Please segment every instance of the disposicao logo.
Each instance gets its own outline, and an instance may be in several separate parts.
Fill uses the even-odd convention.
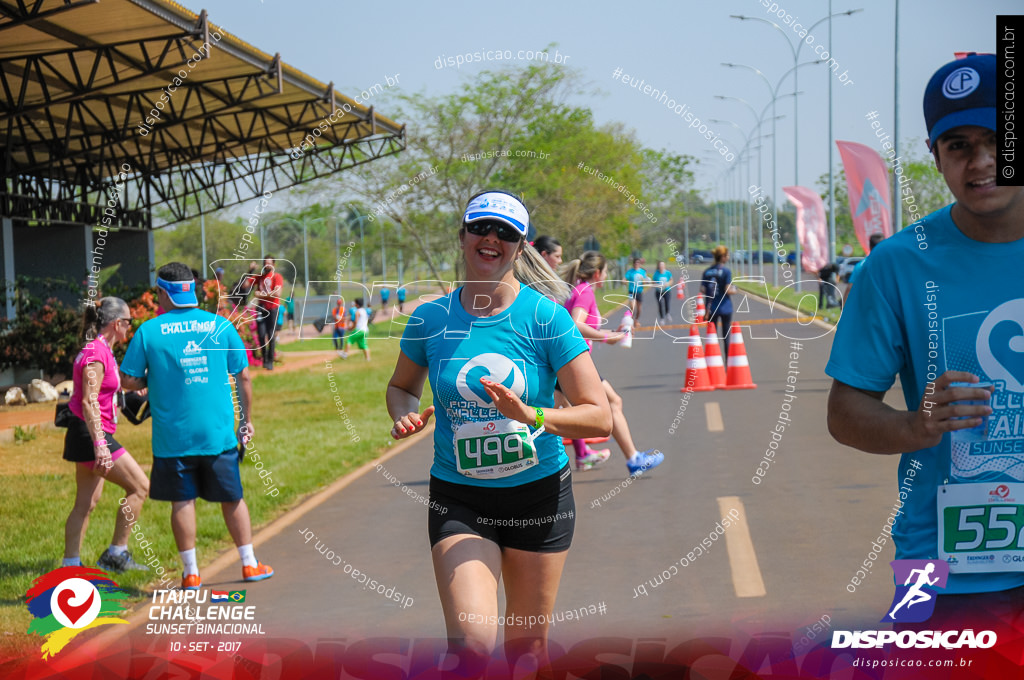
[[[939,560],[895,560],[890,563],[893,569],[896,585],[893,600],[881,622],[904,623],[919,623],[927,620],[933,615],[938,591],[945,588],[949,573],[949,564]],[[989,648],[995,645],[997,640],[996,633],[990,630],[975,632],[969,628],[963,631],[955,630],[891,630],[833,631],[831,648],[882,648],[888,644],[894,644],[899,648],[942,648],[947,649],[970,648]]]
[[[926,621],[934,612],[936,592],[945,588],[949,572],[949,566],[946,562],[938,560],[895,560],[890,563],[897,583],[904,583],[896,586],[894,597],[887,614],[882,618],[881,622],[916,623]]]
[[[89,629],[108,624],[128,624],[120,615],[128,606],[122,602],[128,595],[100,569],[68,566],[57,569],[37,578],[26,594],[27,608],[34,618],[26,631],[44,636],[46,640],[41,647],[43,659],[55,656],[78,634]]]

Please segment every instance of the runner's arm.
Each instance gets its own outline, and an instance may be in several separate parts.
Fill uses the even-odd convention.
[[[136,391],[144,389],[147,387],[147,381],[146,377],[138,377],[132,376],[120,371],[120,379],[122,388],[131,391]]]
[[[105,432],[102,428],[102,418],[98,400],[99,390],[105,375],[103,364],[97,361],[88,364],[83,368],[82,377],[82,409],[85,422],[93,443],[96,464],[93,471],[104,477],[111,464],[111,453],[107,445]]]
[[[585,323],[588,314],[587,310],[581,307],[574,307],[570,313],[581,335],[586,339],[594,340],[611,344],[615,344],[626,337],[626,333],[617,332],[611,333],[594,329]]]
[[[234,376],[237,394],[241,411],[239,419],[239,440],[243,446],[251,439],[254,434],[254,429],[251,418],[252,390],[252,386],[251,377],[247,366]]]
[[[388,384],[386,392],[386,402],[388,411],[394,423],[391,434],[394,439],[402,439],[410,436],[423,429],[427,424],[434,410],[432,405],[419,414],[419,406],[423,389],[428,373],[428,368],[415,363],[405,353],[400,351],[395,370]]]
[[[954,401],[987,400],[990,396],[989,391],[978,388],[947,388],[951,382],[977,382],[977,377],[967,372],[947,371],[936,380],[934,391],[926,390],[917,411],[902,411],[883,403],[885,393],[858,389],[837,380],[833,382],[828,401],[828,431],[838,442],[869,453],[896,454],[937,446],[945,432],[977,426],[981,423],[981,417],[992,412],[989,406],[951,405]]]

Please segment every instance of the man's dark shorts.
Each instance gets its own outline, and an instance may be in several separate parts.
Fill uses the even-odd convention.
[[[199,497],[211,502],[233,502],[242,499],[243,494],[239,470],[239,456],[236,449],[230,449],[218,455],[194,455],[178,457],[154,457],[150,488],[150,497],[155,500],[172,501],[186,501]]]

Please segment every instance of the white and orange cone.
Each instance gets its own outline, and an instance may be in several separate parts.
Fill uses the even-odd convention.
[[[734,324],[731,329],[727,365],[727,380],[724,389],[752,389],[758,387],[753,382],[748,359],[739,324]]]
[[[715,389],[725,387],[727,383],[726,374],[721,351],[718,340],[717,331],[714,322],[708,322],[704,345],[705,353],[705,357],[710,383]]]
[[[687,367],[684,380],[684,386],[680,392],[709,391],[714,389],[709,380],[708,369],[704,355],[698,324],[691,324],[690,333],[687,339],[688,350],[687,357]]]
[[[701,323],[705,320],[706,312],[703,294],[698,294],[696,297],[696,323]]]

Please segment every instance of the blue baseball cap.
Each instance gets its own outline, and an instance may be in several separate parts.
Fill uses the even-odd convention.
[[[157,277],[157,283],[158,287],[166,291],[176,307],[197,307],[198,303],[195,291],[195,279],[190,279],[183,281],[169,281],[163,278]]]
[[[977,126],[996,130],[996,55],[969,53],[966,57],[949,62],[934,73],[926,88],[924,98],[924,112],[930,148],[946,132],[959,126]]]
[[[528,211],[523,203],[515,196],[501,191],[487,191],[473,197],[468,204],[463,219],[463,223],[467,224],[483,220],[498,220],[516,229],[522,237],[526,237],[530,221]]]

